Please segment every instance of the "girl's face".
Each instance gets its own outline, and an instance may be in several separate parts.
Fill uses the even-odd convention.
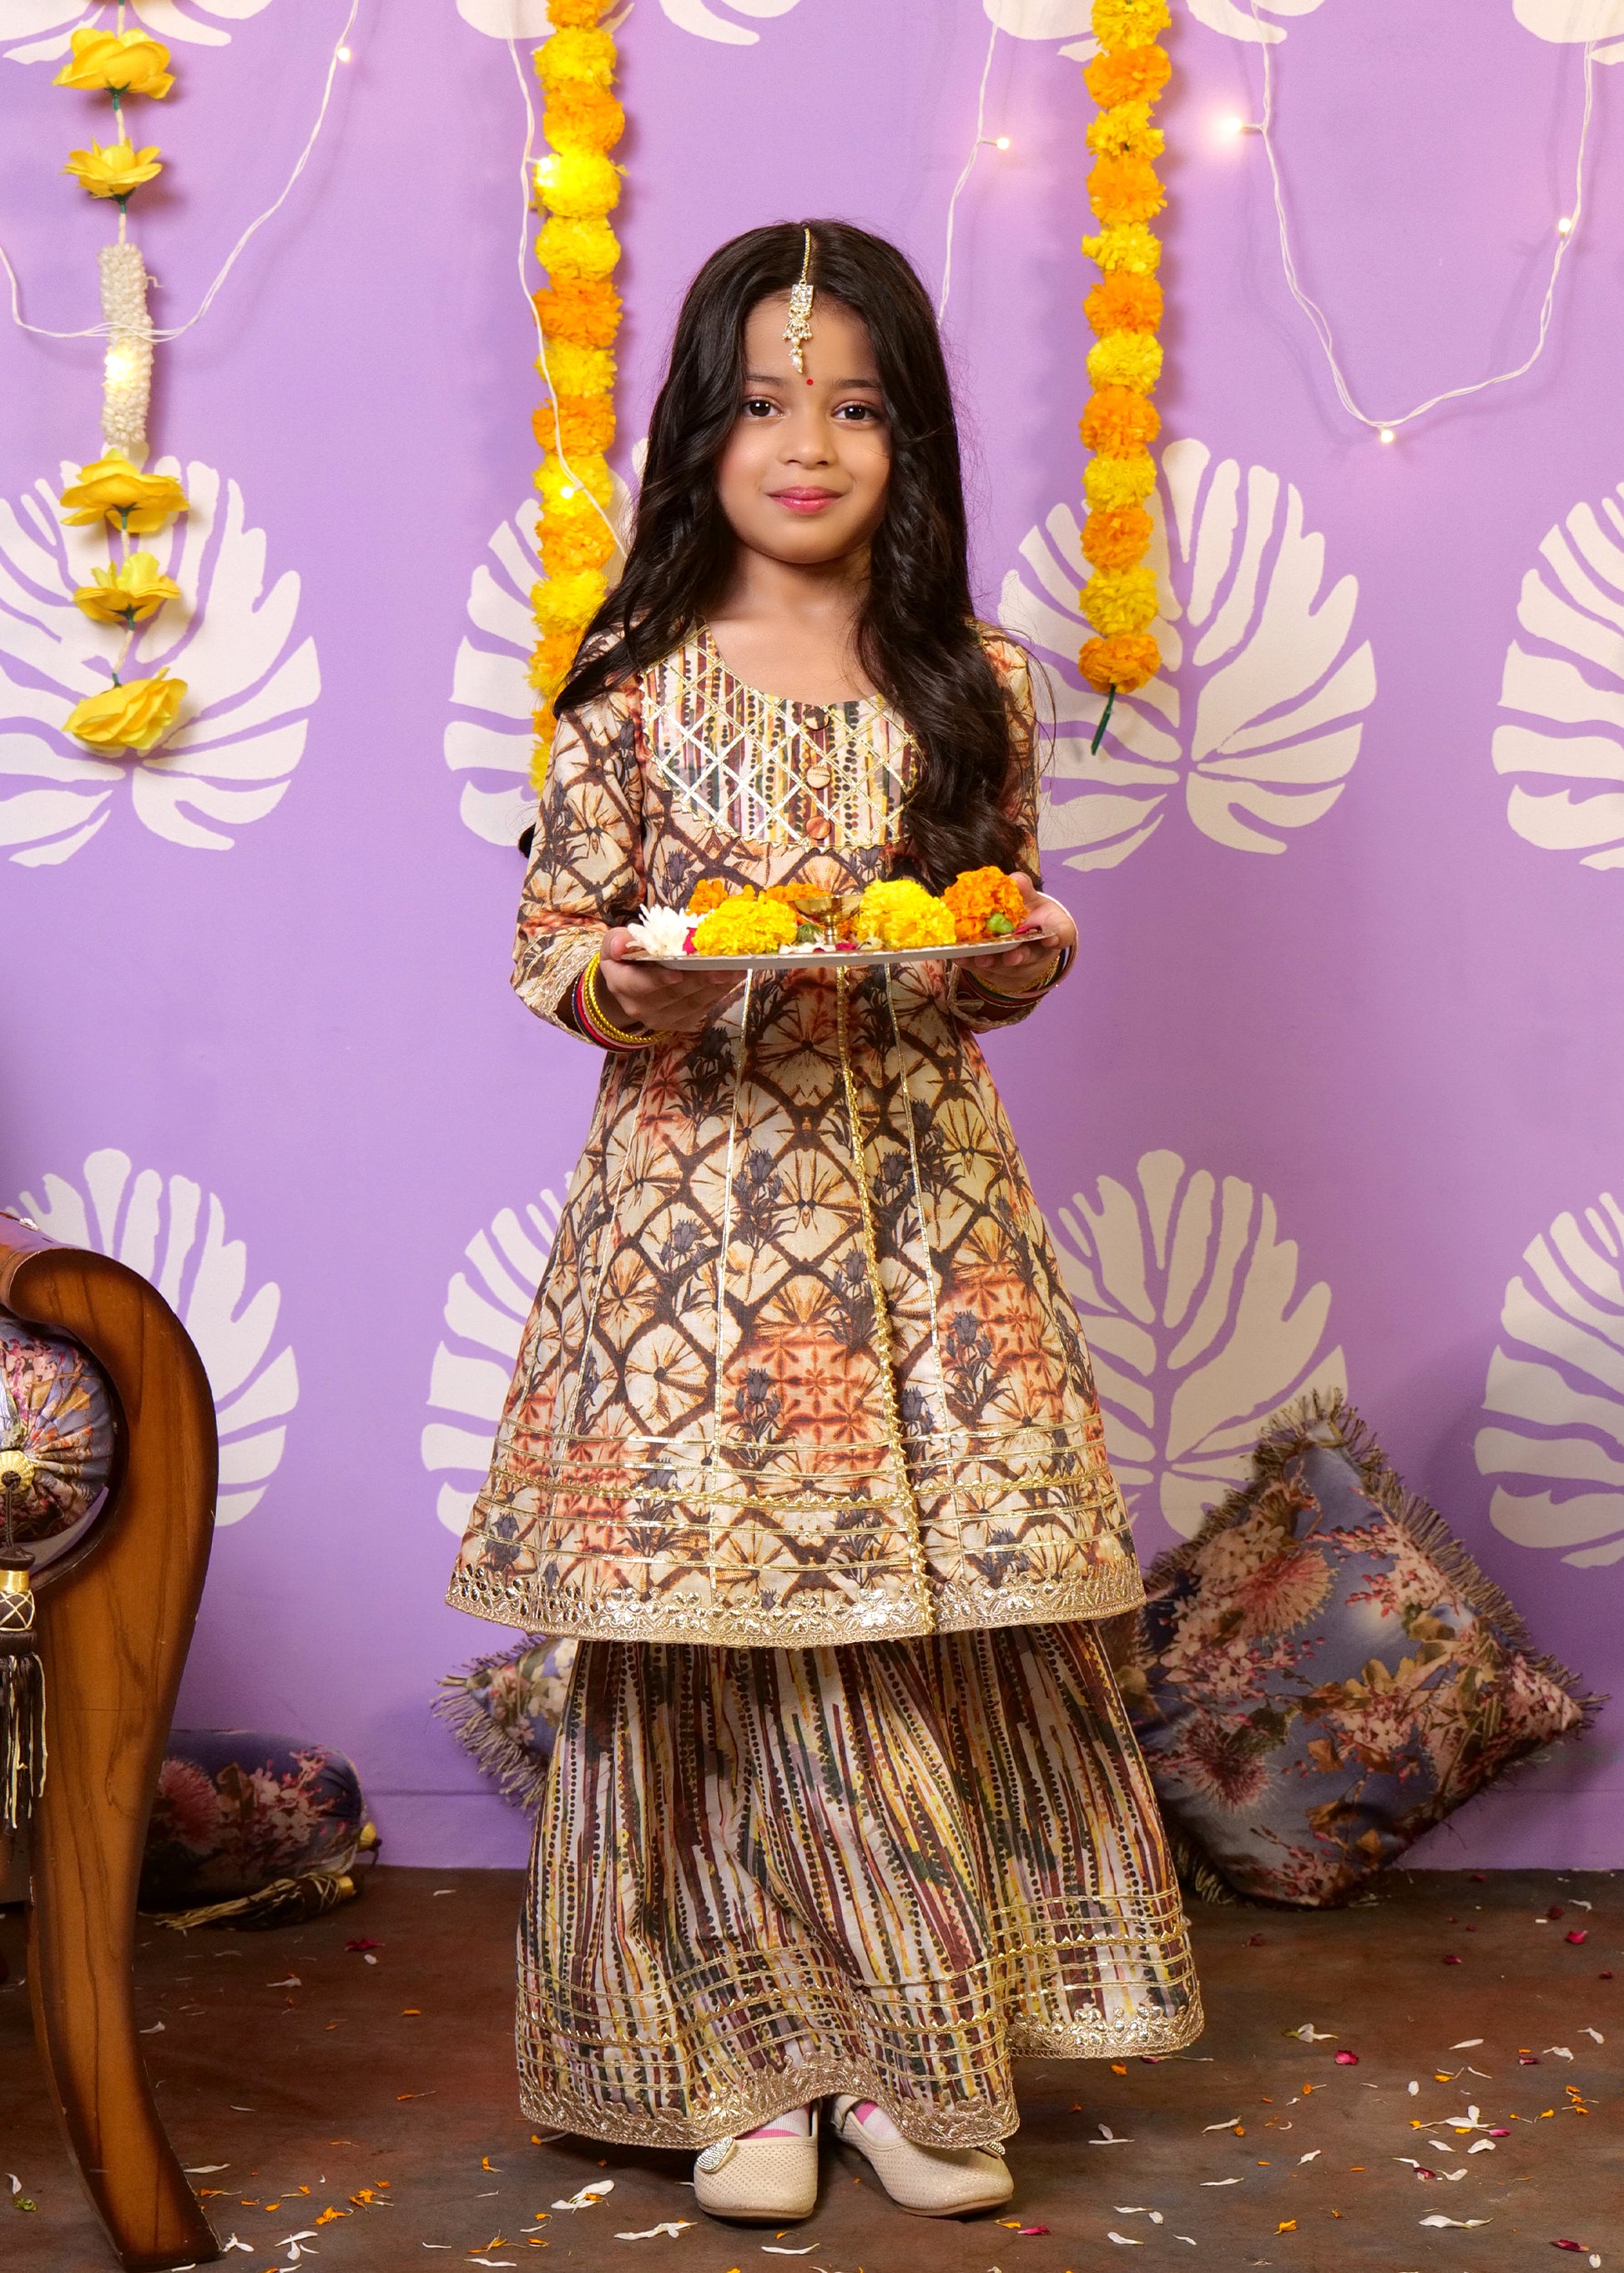
[[[787,295],[767,299],[752,310],[745,331],[745,380],[739,416],[717,468],[718,491],[726,517],[741,544],[789,566],[817,568],[863,552],[883,517],[890,467],[890,440],[872,346],[864,323],[839,304],[819,293],[813,306],[811,336],[804,350],[805,375],[797,372],[783,335],[787,319]]]

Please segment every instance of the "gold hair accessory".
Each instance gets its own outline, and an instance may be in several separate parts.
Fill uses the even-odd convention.
[[[789,321],[782,336],[790,347],[791,357],[799,374],[805,375],[804,349],[811,335],[811,314],[814,295],[812,278],[813,238],[810,228],[805,228],[805,250],[801,274],[789,296]]]

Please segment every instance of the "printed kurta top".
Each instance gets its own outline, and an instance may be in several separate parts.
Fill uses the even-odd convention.
[[[999,1002],[953,964],[855,972],[801,965],[745,979],[702,1032],[606,1059],[593,1122],[527,1328],[493,1452],[448,1593],[455,1607],[544,1634],[792,1647],[1113,1614],[1143,1599],[1123,1504],[1108,1465],[1088,1354],[975,1033],[1027,1015],[1033,1001]],[[514,985],[532,1010],[570,1031],[572,990],[608,929],[649,903],[681,907],[701,877],[849,890],[887,872],[915,758],[906,727],[879,697],[823,708],[764,696],[733,678],[706,633],[558,728],[521,906]],[[990,630],[985,644],[1020,726],[1014,781],[1028,869],[1036,876],[1034,734],[1024,656]]]

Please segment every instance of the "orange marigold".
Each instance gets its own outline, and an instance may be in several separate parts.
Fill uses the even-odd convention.
[[[560,396],[556,421],[553,404],[539,405],[531,415],[536,440],[546,451],[556,451],[560,446],[555,428],[560,428],[563,454],[571,455],[605,452],[615,437],[615,416],[613,401],[606,396]]]
[[[1129,455],[1141,451],[1159,433],[1161,419],[1154,407],[1146,397],[1121,386],[1107,386],[1096,393],[1087,404],[1080,425],[1081,438],[1088,448],[1109,455]]]
[[[625,115],[622,106],[608,89],[589,82],[566,82],[551,89],[543,113],[543,131],[555,149],[568,147],[605,151],[619,141],[624,131]]]
[[[730,896],[730,887],[723,879],[712,877],[701,880],[695,887],[687,905],[687,912],[695,916],[703,916],[719,905]],[[755,888],[747,883],[738,889],[733,896],[747,899],[755,897]]]
[[[962,944],[983,941],[991,935],[989,920],[998,916],[1011,928],[1025,918],[1025,904],[1015,879],[995,866],[989,866],[962,873],[941,896],[953,915],[957,941]]]
[[[621,302],[619,294],[606,281],[568,280],[538,290],[532,296],[544,333],[550,339],[558,339],[576,345],[607,349],[614,344],[620,319]]]
[[[1140,559],[1148,549],[1153,526],[1150,515],[1142,506],[1133,506],[1089,514],[1083,533],[1083,551],[1087,560],[1097,568],[1110,569],[1130,566]]]
[[[1113,271],[1091,290],[1085,302],[1085,311],[1090,326],[1098,337],[1113,331],[1154,331],[1160,326],[1163,312],[1163,290],[1154,278],[1137,275],[1126,271]]]
[[[1092,209],[1102,223],[1149,220],[1165,206],[1165,194],[1153,166],[1144,157],[1098,158],[1087,178],[1087,191]]]
[[[539,534],[540,557],[550,576],[605,566],[613,556],[616,546],[609,530],[595,514],[576,523],[542,517]]]
[[[1083,76],[1090,95],[1102,109],[1130,101],[1155,101],[1170,78],[1171,65],[1168,53],[1159,46],[1148,45],[1099,54],[1085,67]]]
[[[605,0],[548,0],[547,14],[554,28],[588,28],[597,26],[604,11]]]
[[[1146,633],[1121,633],[1109,638],[1094,638],[1086,642],[1078,657],[1082,675],[1090,686],[1101,693],[1113,688],[1131,694],[1150,681],[1161,666],[1160,650],[1154,637]]]
[[[568,677],[579,645],[580,632],[547,634],[538,642],[533,654],[530,671],[530,683],[537,692],[549,698],[558,691]]]

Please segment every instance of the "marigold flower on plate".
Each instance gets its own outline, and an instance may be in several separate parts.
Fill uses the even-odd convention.
[[[941,896],[954,917],[956,937],[959,943],[978,942],[994,934],[988,928],[994,918],[999,919],[1002,932],[1016,927],[1025,918],[1026,905],[1015,879],[993,866],[962,873]]]
[[[722,904],[730,896],[730,888],[722,878],[705,878],[695,885],[687,905],[687,912],[695,916],[702,916]],[[740,889],[736,896],[748,898],[755,896],[754,887],[747,884]]]
[[[615,41],[610,34],[596,28],[568,26],[556,31],[536,49],[535,67],[542,86],[549,92],[569,82],[586,82],[606,89],[613,78],[616,64]]]
[[[534,162],[533,177],[537,200],[553,214],[575,218],[602,216],[615,208],[620,194],[620,169],[605,155],[593,151],[556,150]]]
[[[121,139],[105,146],[93,141],[89,148],[72,151],[63,172],[72,175],[92,196],[107,199],[129,197],[136,188],[155,178],[162,169],[157,145],[139,148]]]
[[[1086,559],[1097,569],[1115,569],[1131,566],[1144,557],[1151,540],[1153,526],[1150,514],[1136,504],[1110,511],[1091,513],[1084,527],[1082,549]]]
[[[70,509],[61,516],[67,526],[88,525],[103,517],[138,535],[161,529],[171,515],[186,510],[188,500],[178,481],[170,476],[143,474],[121,453],[112,452],[80,468],[77,481],[64,490],[60,503]]]
[[[1097,632],[1107,640],[1116,634],[1145,631],[1154,619],[1160,605],[1154,571],[1143,565],[1097,572],[1081,593],[1082,613]]]
[[[1145,633],[1123,633],[1106,638],[1095,638],[1085,643],[1079,658],[1082,676],[1089,686],[1102,694],[1111,689],[1132,694],[1154,677],[1161,666],[1160,651],[1154,638]]]
[[[56,75],[53,84],[77,89],[120,92],[162,99],[174,85],[168,47],[144,32],[81,28],[71,34],[72,58]]]
[[[578,219],[552,214],[537,233],[536,258],[555,282],[564,278],[599,280],[612,274],[620,257],[620,245],[607,221],[601,218]]]
[[[1083,476],[1085,494],[1092,513],[1111,512],[1145,502],[1154,491],[1156,476],[1154,461],[1147,451],[1139,451],[1126,456],[1095,456],[1087,462]]]
[[[864,889],[855,924],[856,938],[864,944],[872,941],[891,949],[955,944],[956,928],[952,910],[914,879],[898,878],[877,881]]]
[[[543,581],[532,588],[532,611],[535,621],[544,635],[574,631],[577,638],[595,616],[607,594],[607,582],[601,574],[592,570],[583,570]]]
[[[1111,455],[1137,455],[1159,433],[1161,420],[1154,405],[1143,395],[1120,386],[1102,388],[1087,403],[1080,425],[1081,438],[1089,448]]]
[[[608,349],[578,345],[567,340],[547,341],[545,374],[539,356],[535,367],[560,394],[581,396],[606,395],[612,391],[615,374],[615,358]]]
[[[693,934],[693,949],[697,956],[767,955],[793,941],[800,924],[794,911],[779,902],[732,894],[700,919]]]
[[[1097,235],[1082,239],[1081,251],[1105,271],[1154,276],[1162,259],[1162,245],[1155,235],[1143,221],[1121,221],[1110,223]]]
[[[1097,160],[1087,177],[1086,191],[1093,211],[1103,222],[1147,221],[1165,206],[1165,193],[1151,163],[1140,157],[1102,157]]]
[[[187,686],[161,671],[155,679],[132,681],[110,687],[78,703],[66,719],[66,731],[94,748],[110,750],[127,748],[146,754],[156,746],[171,729]]]
[[[543,130],[547,140],[557,149],[572,148],[601,151],[615,146],[624,131],[625,115],[621,104],[606,88],[578,81],[566,81],[551,89],[543,112]]]
[[[93,619],[111,622],[140,621],[151,617],[165,601],[180,597],[180,586],[161,573],[155,558],[143,550],[132,552],[117,571],[109,567],[94,567],[92,584],[76,589],[73,597],[81,610]]]
[[[1142,394],[1150,392],[1160,376],[1164,355],[1160,342],[1152,333],[1136,331],[1112,333],[1099,341],[1088,355],[1086,364],[1089,379],[1095,387],[1120,386]]]
[[[1165,134],[1151,124],[1147,103],[1133,100],[1115,106],[1103,112],[1088,125],[1086,136],[1087,146],[1098,155],[1155,159],[1165,148]]]
[[[1166,50],[1153,43],[1098,54],[1084,67],[1084,81],[1094,101],[1103,109],[1131,101],[1153,102],[1165,88],[1170,76],[1171,64]]]
[[[1101,47],[1109,50],[1147,46],[1170,25],[1171,19],[1168,0],[1093,0],[1092,28]]]
[[[1161,323],[1163,312],[1163,295],[1161,286],[1151,278],[1120,271],[1108,274],[1089,292],[1085,302],[1085,314],[1096,337],[1117,331],[1154,331]]]
[[[554,338],[583,347],[609,348],[617,335],[621,310],[620,296],[608,282],[570,279],[540,289],[532,296],[542,328],[550,343]]]

